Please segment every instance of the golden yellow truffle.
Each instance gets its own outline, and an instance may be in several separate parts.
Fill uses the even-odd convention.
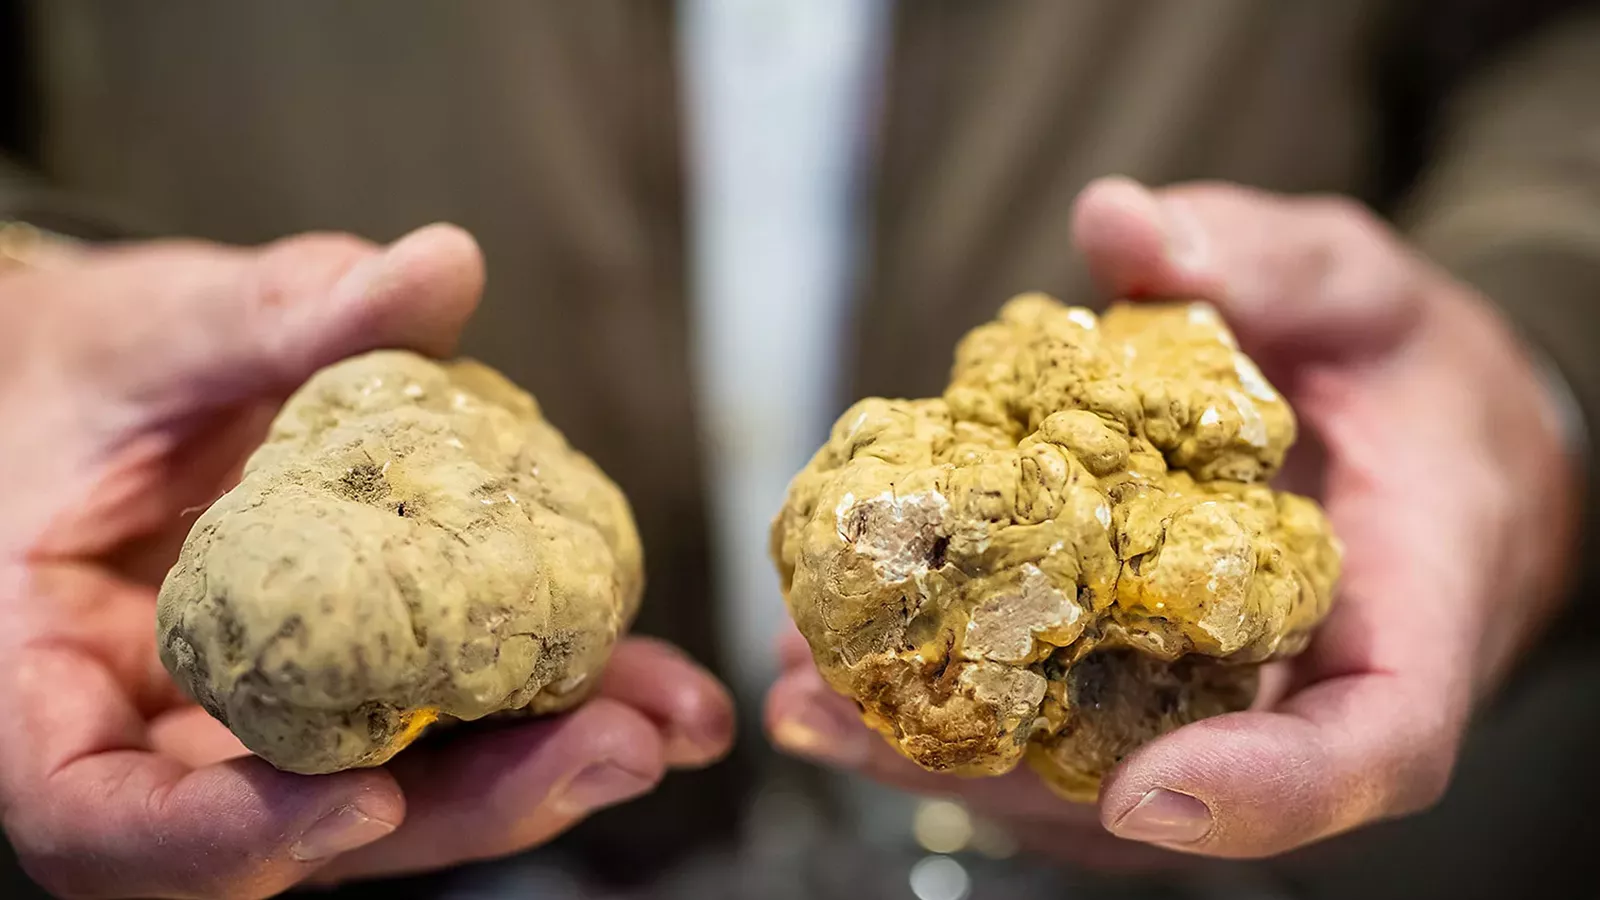
[[[384,763],[436,720],[472,720],[503,711],[551,712],[576,704],[593,687],[618,637],[632,621],[643,586],[642,555],[631,512],[621,491],[542,417],[535,400],[491,369],[470,361],[440,364],[409,353],[385,350],[343,362],[317,373],[285,406],[236,486],[201,515],[159,594],[158,645],[163,662],[182,687],[258,755],[288,772],[323,773]]]
[[[909,758],[928,769],[967,775],[1004,774],[1026,758],[1056,791],[1073,800],[1092,800],[1105,773],[1135,747],[1182,724],[1249,706],[1260,662],[1298,652],[1328,610],[1339,567],[1339,548],[1315,503],[1266,486],[1296,436],[1293,412],[1236,344],[1214,309],[1202,303],[1118,304],[1102,316],[1038,295],[1024,295],[960,341],[949,386],[940,399],[859,401],[839,418],[828,441],[796,477],[773,527],[772,547],[790,610],[829,685],[860,704],[865,720]]]

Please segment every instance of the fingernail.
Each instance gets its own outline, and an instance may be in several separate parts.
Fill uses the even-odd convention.
[[[1198,219],[1183,201],[1173,199],[1161,200],[1161,208],[1166,247],[1169,257],[1179,267],[1192,273],[1200,271],[1206,263],[1209,251],[1206,235]]]
[[[669,765],[682,766],[704,765],[722,754],[727,743],[725,736],[693,732],[687,729],[674,728],[667,737],[664,748],[664,755]]]
[[[578,817],[644,794],[654,786],[654,779],[624,769],[611,762],[594,763],[582,770],[558,788],[547,802],[547,807],[566,817]]]
[[[674,730],[666,737],[663,750],[664,756],[669,765],[692,765],[705,757],[706,753],[702,750],[699,742],[682,730]]]
[[[1149,843],[1170,844],[1191,843],[1205,837],[1212,827],[1212,817],[1205,804],[1193,796],[1162,788],[1156,788],[1146,793],[1137,804],[1112,824],[1109,831],[1121,838]]]
[[[299,861],[310,862],[325,860],[371,843],[393,832],[396,824],[375,819],[353,806],[345,806],[326,814],[305,831],[291,849],[291,855]]]
[[[815,703],[802,706],[778,722],[773,729],[773,739],[783,750],[822,762],[844,767],[855,767],[865,762],[871,750],[870,742],[874,737],[857,721],[843,722],[832,712]]]

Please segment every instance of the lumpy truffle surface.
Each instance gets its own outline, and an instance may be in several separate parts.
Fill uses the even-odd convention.
[[[1102,315],[1026,294],[960,341],[949,386],[938,399],[862,399],[839,417],[827,442],[793,481],[771,534],[788,607],[830,686],[860,703],[865,720],[909,758],[928,769],[972,775],[1004,773],[1026,759],[1063,797],[1092,800],[1105,773],[1133,748],[1186,723],[1249,706],[1261,662],[1299,652],[1328,610],[1339,567],[1340,549],[1316,503],[1267,486],[1296,436],[1292,409],[1242,352],[1214,309],[1205,303],[1118,304]]]
[[[163,586],[158,601],[158,645],[164,663],[183,688],[255,753],[284,770],[314,774],[382,764],[437,720],[471,720],[507,711],[549,712],[572,706],[587,694],[637,608],[643,584],[642,555],[630,509],[620,489],[543,418],[533,398],[487,366],[468,361],[440,364],[409,353],[384,350],[323,369],[290,399],[246,467],[240,484],[201,514]]]

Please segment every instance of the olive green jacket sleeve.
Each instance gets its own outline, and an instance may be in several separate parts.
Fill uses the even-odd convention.
[[[1600,422],[1600,96],[1600,11],[1588,10],[1561,18],[1519,43],[1462,85],[1444,112],[1433,161],[1401,219],[1417,245],[1433,259],[1492,299],[1551,369],[1552,389],[1573,399],[1570,434],[1588,477],[1577,596],[1592,599],[1600,571],[1595,562],[1597,455],[1589,451],[1585,434]],[[1569,622],[1583,621],[1588,631],[1600,618],[1586,601],[1569,611]]]

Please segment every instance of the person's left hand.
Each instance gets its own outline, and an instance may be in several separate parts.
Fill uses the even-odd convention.
[[[426,870],[516,852],[552,839],[588,815],[650,791],[671,767],[703,767],[727,752],[733,732],[731,699],[713,677],[681,652],[657,640],[626,639],[617,647],[595,697],[566,714],[485,727],[463,726],[412,746],[384,766],[310,777],[283,772],[250,755],[227,730],[181,693],[156,658],[156,588],[199,511],[237,481],[239,469],[287,394],[325,365],[380,347],[447,356],[478,301],[485,274],[478,247],[460,228],[432,225],[386,248],[346,235],[302,235],[257,248],[164,241],[53,256],[48,264],[0,272],[0,665],[0,804],[5,832],[29,874],[61,897],[265,897],[307,881],[329,882]]]
[[[1079,200],[1074,238],[1108,297],[1203,299],[1216,303],[1248,351],[1289,399],[1305,428],[1283,476],[1285,486],[1321,499],[1347,552],[1334,609],[1305,654],[1275,672],[1283,676],[1252,710],[1188,725],[1135,751],[1106,779],[1097,809],[1058,801],[1026,770],[993,779],[957,780],[919,770],[861,724],[853,705],[826,688],[797,634],[788,639],[784,673],[767,700],[767,724],[777,744],[791,751],[920,792],[957,795],[1038,849],[1101,865],[1155,862],[1103,833],[1190,853],[1226,858],[1279,854],[1377,820],[1414,813],[1434,803],[1445,790],[1470,712],[1557,609],[1571,561],[1578,475],[1558,421],[1558,406],[1514,335],[1484,299],[1425,260],[1359,205],[1340,199],[1283,197],[1221,184],[1188,185],[1153,192],[1123,179],[1092,184]]]

